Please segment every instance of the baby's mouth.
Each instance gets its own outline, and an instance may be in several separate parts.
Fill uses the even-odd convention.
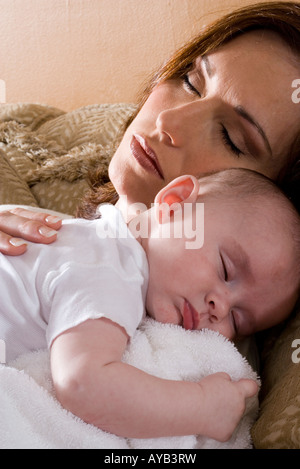
[[[196,309],[185,299],[184,298],[183,313],[182,311],[183,323],[183,327],[187,330],[195,330],[198,328],[199,322],[199,315]]]

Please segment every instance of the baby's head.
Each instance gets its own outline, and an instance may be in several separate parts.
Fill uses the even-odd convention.
[[[141,241],[149,260],[150,276],[146,305],[148,314],[161,322],[181,325],[187,329],[209,329],[216,330],[230,339],[247,336],[277,324],[288,317],[297,301],[299,292],[300,218],[293,206],[275,184],[261,175],[250,170],[230,169],[197,179],[191,176],[183,176],[173,181],[160,191],[156,198],[151,219],[151,233]],[[201,230],[201,247],[195,243],[194,248],[185,233],[191,233],[191,226],[195,230]],[[179,229],[173,231],[178,235],[165,236],[161,233],[172,232],[166,228],[183,222],[182,235],[178,237]]]

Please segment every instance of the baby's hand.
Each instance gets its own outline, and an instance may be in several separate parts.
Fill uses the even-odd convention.
[[[203,408],[205,413],[203,421],[204,423],[204,430],[201,434],[222,442],[228,441],[232,435],[235,429],[243,415],[246,405],[246,399],[255,395],[258,391],[258,384],[253,380],[247,379],[243,379],[233,382],[228,374],[219,372],[204,378],[198,383],[202,390],[203,396]]]

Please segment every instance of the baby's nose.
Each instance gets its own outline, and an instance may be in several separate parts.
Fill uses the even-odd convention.
[[[230,307],[229,308],[229,303],[228,301],[219,299],[220,300],[210,300],[209,303],[209,308],[210,320],[214,323],[218,323],[220,322],[229,315]]]

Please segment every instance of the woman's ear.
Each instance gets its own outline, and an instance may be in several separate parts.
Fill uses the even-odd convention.
[[[199,190],[199,183],[196,177],[189,175],[181,176],[173,180],[158,193],[155,199],[155,212],[159,223],[161,224],[170,220],[170,215],[174,214],[175,211],[182,207],[182,204],[187,203],[195,203],[197,199]]]

